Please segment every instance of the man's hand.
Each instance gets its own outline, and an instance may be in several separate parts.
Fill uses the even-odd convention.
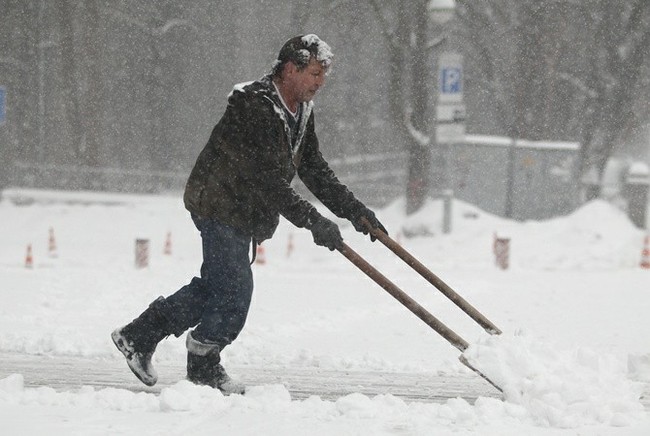
[[[364,217],[370,224],[373,229],[378,229],[387,235],[389,234],[386,229],[376,217],[373,211],[364,206],[359,209],[359,210],[350,220],[354,227],[356,231],[363,233],[365,235],[369,234],[369,231],[362,221]],[[370,237],[373,242],[377,239],[371,233]]]
[[[331,251],[342,247],[343,239],[337,225],[329,219],[322,217],[320,217],[313,225],[310,229],[312,233],[314,242],[318,245],[326,247]]]

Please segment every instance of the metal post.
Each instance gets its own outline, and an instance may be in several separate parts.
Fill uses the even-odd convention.
[[[443,193],[443,233],[448,235],[451,231],[452,225],[452,208],[453,190],[445,190]]]
[[[38,14],[38,42],[37,46],[38,68],[38,143],[37,160],[38,164],[43,164],[44,142],[45,105],[44,100],[44,38],[45,28],[43,20],[44,16],[44,0],[40,0]]]
[[[512,136],[512,142],[508,149],[507,168],[506,193],[504,213],[505,217],[509,218],[513,218],[514,186],[515,159],[516,141],[516,137]]]

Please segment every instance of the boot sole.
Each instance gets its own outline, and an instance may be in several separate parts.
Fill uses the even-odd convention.
[[[141,382],[147,386],[153,386],[157,383],[157,378],[151,379],[147,377],[143,377],[142,375],[136,367],[134,367],[132,358],[130,357],[132,353],[125,347],[124,342],[120,334],[119,329],[111,332],[111,338],[117,349],[122,353],[126,360],[127,364],[129,368],[132,372]]]

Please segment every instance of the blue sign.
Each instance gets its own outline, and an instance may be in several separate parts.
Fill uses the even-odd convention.
[[[0,87],[0,125],[4,124],[4,123],[6,119],[6,88],[1,86]]]
[[[441,69],[440,78],[441,81],[440,85],[441,93],[446,94],[458,94],[462,93],[462,69],[458,67],[447,67]]]

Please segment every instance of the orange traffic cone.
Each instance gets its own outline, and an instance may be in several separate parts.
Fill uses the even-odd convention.
[[[644,247],[642,251],[642,256],[641,260],[640,267],[644,269],[650,269],[650,235],[646,235],[644,239]]]
[[[171,255],[172,253],[171,234],[171,232],[168,232],[166,238],[163,254],[167,255]]]
[[[266,264],[265,251],[264,247],[261,244],[257,246],[257,247],[255,263],[261,265]]]
[[[32,246],[30,243],[27,247],[27,251],[25,259],[25,267],[30,269],[33,268],[33,263]]]
[[[288,238],[287,251],[287,257],[290,257],[294,249],[293,239],[293,235],[294,234],[290,233]]]
[[[48,249],[48,255],[51,257],[57,257],[57,247],[56,240],[54,234],[54,230],[51,226],[49,230]]]

